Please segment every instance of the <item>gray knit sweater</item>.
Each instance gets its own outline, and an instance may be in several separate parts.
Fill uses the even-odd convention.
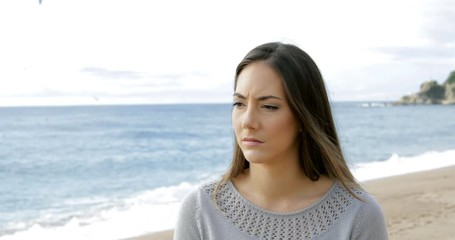
[[[386,225],[382,211],[374,199],[364,191],[359,190],[354,192],[364,201],[355,198],[337,181],[322,198],[307,208],[291,213],[277,213],[268,211],[255,205],[240,195],[232,183],[229,181],[221,187],[217,197],[218,208],[214,204],[212,196],[216,183],[209,183],[202,186],[197,190],[193,192],[183,201],[174,235],[174,240],[252,240],[260,239],[269,240],[331,239],[341,240],[348,239],[362,239],[381,240],[388,239]]]

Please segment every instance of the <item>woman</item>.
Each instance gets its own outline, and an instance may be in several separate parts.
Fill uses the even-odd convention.
[[[228,171],[220,181],[204,185],[185,199],[182,205],[174,237],[178,240],[199,239],[349,239],[387,239],[387,232],[382,211],[373,198],[363,191],[352,175],[343,156],[322,77],[315,63],[305,52],[293,45],[273,42],[261,45],[250,51],[237,67],[233,98],[232,122],[236,140],[233,161]]]

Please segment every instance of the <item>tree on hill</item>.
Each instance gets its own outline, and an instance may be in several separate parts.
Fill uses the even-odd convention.
[[[455,83],[455,70],[451,72],[447,80],[446,79],[446,83],[453,84]]]

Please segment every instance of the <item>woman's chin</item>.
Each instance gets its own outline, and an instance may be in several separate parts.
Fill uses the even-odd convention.
[[[249,155],[245,155],[245,159],[251,164],[256,164],[257,162],[257,164],[266,162],[266,160],[262,157],[255,155],[251,154]]]

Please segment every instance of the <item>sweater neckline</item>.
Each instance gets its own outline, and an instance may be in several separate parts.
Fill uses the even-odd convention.
[[[235,196],[236,196],[244,203],[257,211],[265,213],[271,215],[285,217],[290,217],[301,214],[304,212],[309,211],[314,208],[318,207],[319,205],[323,204],[324,201],[328,199],[333,192],[339,187],[339,182],[335,181],[326,193],[316,201],[308,206],[302,208],[295,211],[285,212],[279,212],[271,211],[256,205],[249,200],[244,197],[238,190],[231,180],[228,180],[226,183],[228,188],[232,191]]]

